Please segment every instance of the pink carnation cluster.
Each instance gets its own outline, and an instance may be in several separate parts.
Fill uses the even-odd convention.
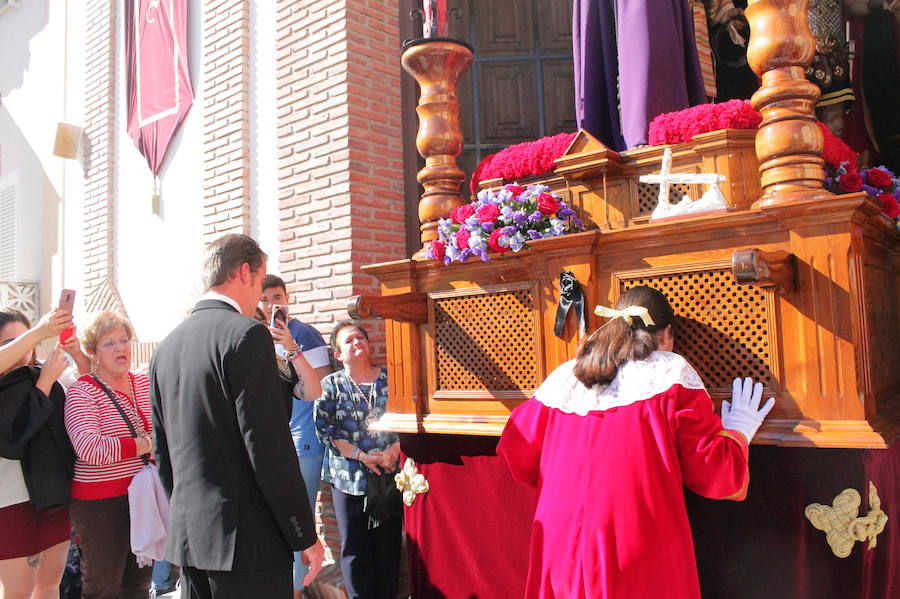
[[[678,111],[659,115],[649,125],[649,145],[673,144],[691,141],[697,135],[723,129],[755,129],[759,127],[761,116],[750,104],[748,100],[735,99],[719,104],[702,104]]]
[[[577,134],[573,133],[561,133],[556,135],[545,137],[535,141],[525,142],[510,146],[494,154],[486,156],[475,169],[470,184],[470,190],[477,193],[479,181],[498,178],[506,180],[515,180],[529,176],[535,176],[544,174],[554,168],[554,161],[562,155]]]

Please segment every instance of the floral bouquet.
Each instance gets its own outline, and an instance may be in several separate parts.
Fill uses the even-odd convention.
[[[825,182],[827,188],[836,193],[853,193],[861,190],[881,203],[884,214],[896,222],[900,216],[900,179],[884,166],[857,171],[856,166],[849,162],[842,162],[838,168],[827,176]]]
[[[455,261],[464,262],[475,255],[484,261],[489,261],[488,251],[503,253],[511,250],[516,253],[525,247],[527,241],[559,236],[571,231],[583,229],[583,224],[570,207],[544,185],[530,185],[526,187],[510,183],[499,190],[481,190],[474,201],[453,210],[449,219],[438,219],[438,239],[431,242],[426,252],[426,258],[443,261],[446,266]]]

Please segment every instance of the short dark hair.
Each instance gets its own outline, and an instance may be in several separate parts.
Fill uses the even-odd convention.
[[[208,289],[225,283],[233,277],[242,264],[246,263],[250,266],[251,272],[256,272],[268,257],[251,237],[241,234],[228,234],[214,241],[207,246],[204,263],[203,280],[204,286]]]
[[[13,308],[4,308],[0,313],[0,329],[13,322],[18,322],[22,324],[27,328],[31,329],[31,324],[25,313]]]
[[[639,361],[645,359],[658,348],[658,340],[655,333],[675,323],[674,312],[665,295],[656,289],[648,286],[637,286],[626,291],[617,302],[616,309],[621,310],[630,306],[641,306],[647,309],[654,325],[648,325],[639,317],[633,317],[632,325],[620,317],[615,317],[588,336],[583,339],[576,352],[576,362],[573,373],[586,387],[609,383],[614,379],[620,366],[627,361]]]
[[[367,340],[369,339],[366,329],[357,321],[347,319],[338,322],[333,329],[331,333],[329,342],[333,352],[338,352],[337,339],[339,332],[345,328],[352,327],[360,331]]]
[[[281,287],[286,294],[287,292],[286,285],[283,279],[277,275],[271,274],[267,274],[264,279],[262,286],[262,290],[264,291],[268,289]]]

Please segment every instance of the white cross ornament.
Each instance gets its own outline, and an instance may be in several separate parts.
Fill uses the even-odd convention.
[[[638,181],[646,183],[658,183],[660,187],[657,206],[652,213],[652,219],[658,219],[723,209],[727,209],[728,205],[717,184],[726,181],[725,175],[710,173],[671,173],[671,167],[672,157],[671,148],[667,147],[664,151],[660,174],[641,175]],[[707,190],[699,200],[693,201],[686,194],[678,204],[671,204],[669,200],[670,188],[672,184],[704,184],[709,186]]]

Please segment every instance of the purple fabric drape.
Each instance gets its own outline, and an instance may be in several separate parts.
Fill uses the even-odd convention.
[[[656,115],[707,102],[695,43],[692,16],[686,0],[573,0],[573,51],[576,85],[576,111],[579,127],[583,128],[612,148],[620,151],[647,142],[648,125]]]

